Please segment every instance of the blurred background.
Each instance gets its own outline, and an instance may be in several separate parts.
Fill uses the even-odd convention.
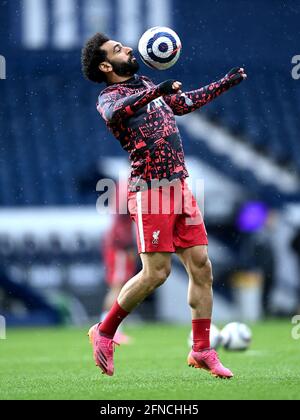
[[[96,182],[103,177],[116,178],[117,173],[129,174],[128,157],[117,142],[108,132],[95,107],[98,94],[102,88],[83,79],[80,61],[81,48],[88,37],[98,31],[105,32],[113,39],[135,48],[142,33],[152,26],[165,25],[175,29],[183,42],[183,53],[177,65],[168,72],[153,71],[142,65],[140,73],[148,75],[157,83],[173,77],[183,82],[185,90],[192,90],[220,78],[234,66],[245,66],[249,77],[247,81],[194,114],[178,118],[193,189],[193,179],[205,179],[205,219],[210,239],[210,255],[214,266],[215,286],[214,321],[221,322],[241,320],[256,321],[269,316],[290,316],[300,309],[300,261],[300,80],[292,60],[299,53],[299,33],[300,1],[296,0],[186,0],[18,0],[0,0],[0,53],[6,60],[6,80],[0,80],[0,312],[10,325],[84,324],[99,317],[107,291],[108,261],[105,251],[106,238],[110,236],[114,225],[113,217],[96,213]],[[189,322],[190,316],[186,301],[187,275],[174,256],[172,273],[167,283],[134,314],[132,319]],[[125,244],[126,251],[134,249],[134,227],[132,227],[133,244]],[[133,271],[142,268],[136,255]]]

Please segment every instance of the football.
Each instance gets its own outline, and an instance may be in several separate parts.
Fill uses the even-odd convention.
[[[179,36],[171,29],[167,27],[155,27],[146,31],[142,36],[139,42],[138,48],[142,61],[149,67],[160,70],[166,70],[173,66],[178,60],[181,53],[182,45]]]
[[[221,336],[220,330],[214,325],[212,323],[210,333],[210,337],[211,347],[215,349],[219,348],[219,345],[220,347],[222,341]],[[188,344],[189,348],[192,348],[193,342],[193,332],[191,331],[188,338]]]
[[[235,322],[226,325],[221,332],[221,338],[222,344],[226,350],[233,351],[243,351],[247,350],[250,346],[252,339],[252,333],[250,329],[247,325],[241,323]]]

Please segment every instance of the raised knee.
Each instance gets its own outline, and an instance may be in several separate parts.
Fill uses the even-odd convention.
[[[155,286],[156,288],[161,286],[165,283],[169,276],[171,271],[171,268],[168,266],[164,266],[164,267],[153,271],[152,276],[155,280],[154,279]]]
[[[153,269],[150,271],[146,272],[146,281],[149,287],[149,292],[153,291],[163,285],[166,281],[170,274],[171,270],[170,266],[166,266],[158,269]]]

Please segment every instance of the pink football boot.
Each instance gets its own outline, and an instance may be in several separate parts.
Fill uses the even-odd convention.
[[[115,344],[114,340],[104,336],[100,335],[99,329],[100,323],[90,328],[88,335],[91,343],[93,347],[93,352],[94,358],[96,365],[101,369],[103,373],[109,376],[113,376],[114,372],[114,362],[113,357],[115,348]]]
[[[202,369],[206,370],[210,372],[212,376],[221,378],[226,379],[230,379],[234,376],[232,372],[228,369],[223,366],[220,361],[217,352],[212,349],[211,350],[207,350],[199,352],[191,351],[188,357],[188,365],[195,368]]]

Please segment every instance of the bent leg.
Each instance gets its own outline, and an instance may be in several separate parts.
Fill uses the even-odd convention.
[[[171,253],[145,253],[140,255],[142,261],[143,267],[142,271],[126,283],[122,289],[118,299],[119,305],[126,311],[130,312],[136,308],[140,304],[156,289],[162,285],[167,279],[171,270]]]
[[[117,300],[100,326],[100,332],[110,337],[113,337],[122,321],[140,304],[157,288],[163,284],[169,276],[171,268],[171,253],[147,253],[141,255],[143,266],[143,270],[126,283],[122,289]]]

